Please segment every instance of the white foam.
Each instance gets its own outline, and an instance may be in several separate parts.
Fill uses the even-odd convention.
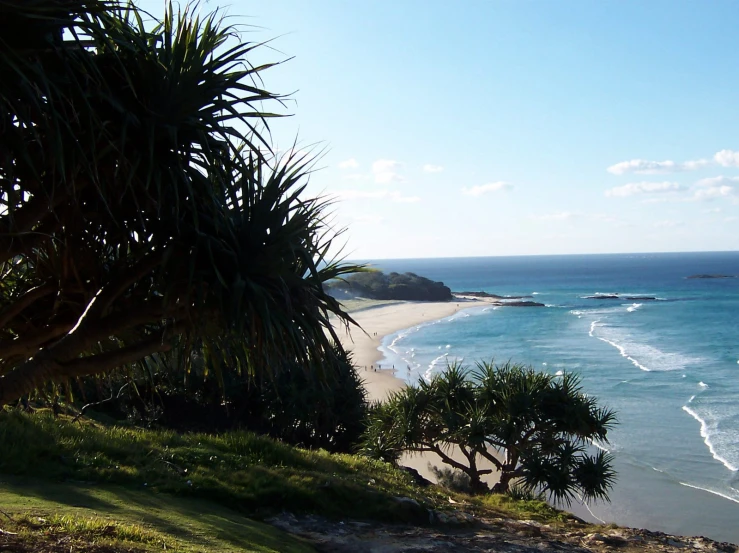
[[[532,292],[532,295],[539,295],[539,293],[537,292]]]
[[[683,482],[678,482],[682,485],[691,488],[710,493],[716,495],[733,502],[739,503],[739,499],[731,497],[711,489],[704,488]]]
[[[689,414],[700,423],[700,434],[713,457],[731,471],[735,472],[739,471],[739,467],[737,467],[730,462],[724,457],[717,452],[711,440],[711,431],[716,431],[716,424],[710,425],[694,411],[694,410],[687,406],[682,406],[682,409]]]
[[[594,336],[594,332],[596,327],[598,326],[599,320],[594,320],[596,321],[592,321],[591,326],[590,324],[589,336],[592,337]]]
[[[627,308],[627,312],[633,312],[637,310],[642,307],[643,304],[635,303],[632,304],[632,305]]]
[[[701,381],[698,385],[702,388],[709,388],[709,385]]]
[[[695,399],[696,395],[692,395],[689,400],[688,403],[690,403]]]
[[[626,349],[622,346],[610,340],[600,337],[596,337],[600,340],[605,342],[619,350],[621,356],[632,362],[635,366],[642,370],[648,372],[652,370],[641,364],[635,359],[627,354]]]
[[[595,446],[597,448],[607,453],[609,453],[612,451],[599,443],[595,440],[591,440],[591,444]]]
[[[562,376],[564,375],[564,371],[560,370],[555,373],[555,376]]]
[[[444,347],[447,349],[451,348],[451,346],[452,345],[448,344]]]

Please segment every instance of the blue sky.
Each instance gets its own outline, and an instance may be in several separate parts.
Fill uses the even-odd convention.
[[[263,75],[267,89],[293,95],[286,111],[293,116],[271,124],[277,147],[287,149],[297,135],[302,147],[326,148],[309,190],[337,196],[335,223],[348,228],[346,253],[355,258],[377,258],[717,250],[739,250],[739,108],[739,3],[727,1],[444,1],[277,1],[256,3],[208,1],[203,10],[223,6],[234,22],[258,26],[244,36],[249,40],[275,39],[259,60],[291,60]],[[142,0],[141,6],[160,14],[161,3]]]

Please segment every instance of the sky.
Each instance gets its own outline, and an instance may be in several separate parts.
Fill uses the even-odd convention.
[[[245,24],[244,41],[272,41],[258,50],[254,61],[285,61],[263,75],[265,89],[292,95],[282,112],[291,116],[271,121],[272,136],[278,150],[288,150],[296,139],[300,149],[321,154],[307,193],[335,197],[333,225],[345,229],[343,255],[358,259],[680,251],[739,250],[739,11],[737,1],[670,1],[384,0],[276,0],[261,3],[211,0],[201,3],[201,10],[224,9],[230,23]],[[157,15],[164,9],[160,0],[141,0],[137,3]]]

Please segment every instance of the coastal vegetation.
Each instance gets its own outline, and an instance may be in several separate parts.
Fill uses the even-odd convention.
[[[599,449],[593,454],[589,450],[594,440],[607,444],[607,432],[615,422],[615,412],[598,406],[596,400],[583,392],[578,378],[570,372],[555,376],[519,365],[480,362],[473,373],[456,363],[427,381],[420,379],[417,384],[394,393],[387,401],[374,407],[362,447],[364,454],[377,458],[395,462],[403,451],[436,453],[447,465],[467,475],[472,490],[479,493],[489,491],[481,476],[498,471],[500,480],[493,488],[493,492],[509,492],[513,483],[526,493],[547,494],[552,501],[569,505],[573,499],[606,500],[615,480],[611,455]],[[457,447],[463,456],[459,461],[449,452],[452,447]],[[482,460],[488,462],[494,468],[481,468]]]
[[[311,162],[309,156],[291,151],[277,160],[271,153],[267,120],[275,115],[268,108],[283,98],[260,86],[262,73],[274,64],[250,64],[257,44],[246,42],[216,14],[202,15],[168,5],[164,17],[157,22],[131,4],[107,0],[36,1],[32,2],[1,1],[0,100],[0,405],[11,404],[49,383],[61,384],[121,367],[183,366],[188,373],[195,358],[201,360],[205,371],[220,378],[226,367],[241,375],[264,372],[287,363],[306,363],[332,355],[337,341],[329,314],[341,325],[353,322],[337,301],[324,291],[324,283],[355,271],[358,267],[333,261],[328,252],[336,233],[326,225],[326,201],[304,195]]]
[[[361,297],[380,300],[438,301],[451,301],[453,296],[450,289],[441,282],[436,282],[411,272],[401,273],[393,272],[386,274],[377,270],[370,270],[356,273],[344,278],[326,283],[325,287],[329,293],[339,298]]]

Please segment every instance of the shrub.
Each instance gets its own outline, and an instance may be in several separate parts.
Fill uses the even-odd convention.
[[[518,493],[547,494],[553,501],[567,504],[580,495],[584,500],[607,499],[615,479],[611,455],[602,451],[591,453],[590,443],[595,440],[607,443],[607,432],[615,422],[615,413],[597,405],[596,399],[583,393],[578,376],[568,373],[558,376],[538,372],[527,366],[506,364],[502,366],[481,362],[473,374],[456,363],[428,381],[420,380],[417,385],[394,393],[387,402],[375,407],[370,414],[368,427],[361,449],[365,454],[387,460],[396,460],[402,451],[435,452],[445,464],[468,475],[472,491],[481,492],[489,490],[480,478],[495,471],[478,467],[482,459],[489,461],[500,474],[493,491],[506,494],[514,483]],[[462,453],[459,458],[453,457],[449,451],[454,445]]]

